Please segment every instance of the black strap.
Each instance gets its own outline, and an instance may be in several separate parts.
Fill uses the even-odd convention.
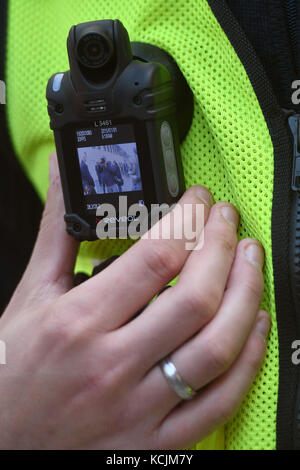
[[[299,80],[300,76],[300,0],[227,0],[227,3],[247,36],[260,60],[263,65],[269,80],[273,87],[278,102],[282,108],[289,109],[293,109],[299,113],[300,111],[300,106],[291,102],[291,85],[294,80]]]
[[[225,0],[207,0],[212,10],[239,57],[245,68],[253,87],[265,118],[272,140],[274,151],[274,179],[272,217],[272,246],[274,281],[279,347],[279,384],[277,414],[277,449],[294,449],[299,443],[293,442],[295,415],[295,409],[298,373],[291,360],[291,345],[297,335],[297,329],[296,316],[292,296],[289,267],[290,221],[292,196],[291,191],[292,157],[293,153],[292,142],[284,114],[281,110],[265,70],[254,49]]]

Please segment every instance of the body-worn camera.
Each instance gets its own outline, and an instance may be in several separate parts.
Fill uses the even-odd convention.
[[[133,219],[138,222],[139,212],[132,216],[120,211],[119,202],[126,200],[127,206],[146,208],[150,214],[152,205],[172,204],[178,200],[185,188],[180,152],[180,142],[185,136],[190,126],[193,114],[193,96],[180,70],[169,54],[155,46],[142,43],[130,43],[126,29],[119,20],[100,20],[71,27],[67,42],[70,70],[64,73],[57,73],[50,78],[47,87],[48,110],[50,118],[50,126],[54,134],[65,204],[67,231],[78,240],[95,240],[97,236],[97,225],[105,223],[108,228],[116,227],[116,236],[119,236],[121,222],[126,225]],[[109,206],[115,210],[114,215],[109,212]]]

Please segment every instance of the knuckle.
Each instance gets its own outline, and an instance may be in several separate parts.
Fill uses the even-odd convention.
[[[263,286],[263,282],[262,277],[259,272],[244,280],[244,287],[247,297],[251,298],[251,300],[253,300],[257,303],[259,304],[262,296]]]
[[[159,281],[164,282],[169,279],[173,277],[177,274],[179,269],[178,254],[171,244],[159,242],[154,241],[148,249],[144,256],[144,260],[146,267],[147,272],[151,274],[154,277],[159,279]]]
[[[86,377],[86,381],[89,386],[93,388],[102,388],[107,391],[121,388],[127,383],[131,382],[132,377],[136,377],[136,365],[131,367],[132,357],[129,342],[125,340],[121,332],[111,332],[102,337],[100,341],[97,340],[94,347],[90,350],[90,354],[87,358]],[[98,357],[100,353],[101,359],[101,366],[99,369],[99,364]]]
[[[227,231],[222,231],[224,232],[215,232],[213,240],[214,244],[218,246],[222,253],[228,255],[232,260],[234,257],[236,249],[237,239],[236,234],[233,235],[232,233],[227,233]]]
[[[124,379],[124,371],[119,367],[109,361],[109,364],[103,364],[101,368],[97,367],[94,362],[87,366],[84,377],[84,384],[85,390],[92,393],[95,392],[98,397],[103,397],[103,399],[109,397],[113,399],[114,395],[122,388],[125,392],[124,385],[126,382]]]
[[[202,292],[198,289],[191,289],[187,290],[185,287],[185,291],[182,295],[184,310],[188,312],[189,315],[195,315],[201,319],[202,323],[206,323],[212,319],[216,312],[217,307],[216,296],[216,292],[211,287],[208,291]]]
[[[46,312],[42,326],[43,332],[42,339],[50,348],[54,348],[59,345],[64,345],[68,344],[73,340],[74,336],[74,328],[73,323],[68,321],[66,316],[64,315],[60,305],[51,305],[51,312]]]
[[[92,391],[102,396],[106,394],[111,391],[112,387],[111,380],[111,374],[106,373],[102,368],[101,372],[97,371],[93,368],[91,368],[86,370],[84,380],[84,386],[87,391],[92,392]]]
[[[221,373],[228,369],[234,360],[235,358],[235,353],[232,346],[224,341],[216,340],[211,339],[207,341],[206,347],[205,352],[206,350],[206,357],[207,367],[209,371],[213,371],[217,374]]]
[[[44,332],[45,339],[50,346],[65,344],[69,344],[72,337],[72,327],[64,321],[60,321],[56,319],[51,319],[48,323],[47,327]]]

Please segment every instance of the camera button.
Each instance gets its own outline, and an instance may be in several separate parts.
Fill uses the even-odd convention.
[[[163,146],[164,147],[168,147],[172,146],[172,132],[169,124],[165,121],[162,123],[161,130],[161,138]]]
[[[174,171],[176,168],[175,155],[173,150],[166,150],[165,155],[165,159],[167,170],[167,171],[174,172]]]
[[[169,192],[172,197],[176,197],[179,192],[179,182],[177,170],[177,166],[171,126],[167,121],[164,121],[161,126],[161,134],[162,150],[164,161],[167,181],[168,187]]]
[[[170,175],[168,179],[168,185],[170,194],[174,197],[176,197],[177,196],[179,192],[179,188],[178,179],[177,175],[173,173],[173,174]]]

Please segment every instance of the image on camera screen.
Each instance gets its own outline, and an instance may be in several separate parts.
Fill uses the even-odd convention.
[[[140,169],[136,145],[135,141],[130,143],[114,144],[103,146],[77,148],[80,167],[84,196],[92,195],[138,191],[142,191],[142,186]]]

